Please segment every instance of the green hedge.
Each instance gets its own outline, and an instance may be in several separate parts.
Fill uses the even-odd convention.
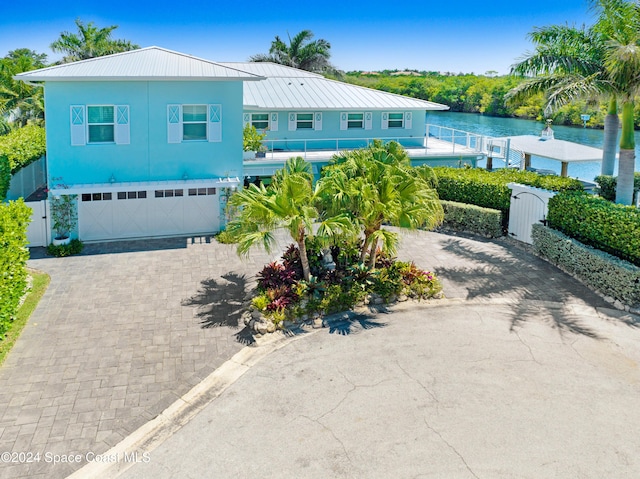
[[[567,192],[561,193],[550,199],[549,206],[548,220],[550,226],[583,243],[594,247],[640,266],[640,210],[631,206],[625,206],[612,203],[602,198],[585,194]]]
[[[438,180],[437,190],[440,198],[444,200],[477,205],[482,207],[496,209],[505,213],[505,219],[509,209],[511,192],[506,184],[514,182],[554,191],[564,191],[568,190],[583,191],[583,184],[575,179],[556,176],[543,176],[534,172],[506,169],[491,171],[478,168],[466,168],[434,167]]]
[[[31,209],[26,206],[22,200],[0,204],[0,338],[2,338],[10,326],[19,304],[20,299],[25,292],[27,276],[26,264],[29,254],[26,246],[27,242],[26,231],[30,219]]]
[[[29,125],[12,131],[6,135],[0,136],[0,156],[6,156],[9,161],[10,168],[13,173],[39,158],[45,154],[46,149],[45,128],[34,125]]]
[[[467,232],[493,238],[499,237],[503,235],[502,220],[502,214],[499,210],[481,207],[473,205],[448,201],[441,201],[444,212],[444,219],[443,226],[454,230]]]
[[[0,203],[2,203],[6,197],[8,191],[10,186],[11,172],[8,159],[4,156],[0,155]]]
[[[578,278],[587,285],[616,300],[635,309],[640,308],[640,268],[604,252],[594,249],[566,236],[558,231],[545,227],[540,224],[533,224],[532,230],[533,247],[538,254],[546,258],[552,263]]]
[[[615,201],[617,182],[617,177],[610,176],[606,175],[599,175],[595,179],[599,186],[599,195],[606,199],[610,201]],[[636,172],[634,176],[634,192],[640,191],[640,172]]]

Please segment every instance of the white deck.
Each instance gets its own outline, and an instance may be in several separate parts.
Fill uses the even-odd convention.
[[[469,148],[449,142],[433,138],[429,138],[427,147],[404,147],[410,158],[415,159],[459,156],[475,158],[483,154],[475,149]],[[301,156],[306,160],[312,162],[321,162],[330,160],[333,156],[339,153],[351,150],[347,148],[339,150],[335,149],[327,150],[306,150],[271,151],[266,153],[266,157],[253,160],[245,160],[245,166],[255,166],[262,162],[283,162],[292,157]]]

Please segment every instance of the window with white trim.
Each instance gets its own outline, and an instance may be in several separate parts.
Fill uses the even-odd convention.
[[[348,113],[347,124],[347,129],[364,129],[364,113]]]
[[[258,130],[265,130],[269,129],[269,113],[251,113],[251,124]]]
[[[388,128],[404,128],[404,113],[389,113],[388,116]]]
[[[114,105],[107,105],[93,106],[87,105],[87,112],[88,136],[88,143],[115,143],[115,138],[114,129],[115,125],[114,116]]]
[[[182,105],[183,141],[198,141],[207,140],[207,105]]]
[[[314,113],[296,113],[296,130],[307,129],[314,129]]]

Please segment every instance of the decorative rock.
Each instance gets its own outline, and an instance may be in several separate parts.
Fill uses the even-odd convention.
[[[408,301],[408,296],[402,294],[398,296],[397,300],[400,302],[404,302]]]
[[[612,297],[608,296],[604,296],[603,298],[605,302],[610,303],[614,303],[615,301],[616,300]]]
[[[253,310],[251,313],[252,318],[257,320],[261,319],[262,315],[262,313],[261,312],[257,310]]]
[[[269,321],[267,324],[267,333],[272,333],[276,331],[276,326],[273,322]]]
[[[618,309],[619,310],[624,310],[625,308],[625,306],[621,301],[617,300],[613,303],[614,308]]]
[[[394,295],[391,295],[389,298],[388,302],[390,303],[394,303],[398,301],[398,296]]]
[[[282,322],[283,326],[285,329],[289,329],[293,327],[294,325],[294,323],[292,321],[286,320]]]
[[[384,301],[382,297],[376,296],[373,300],[373,304],[378,305],[380,305],[384,303]]]
[[[250,313],[247,311],[242,314],[242,320],[244,325],[247,326],[252,319],[251,313]]]
[[[315,318],[312,322],[312,326],[314,329],[318,329],[323,327],[323,320],[320,318]]]
[[[256,322],[256,328],[258,333],[262,334],[266,334],[268,331],[268,327],[266,322],[261,322]]]
[[[255,320],[253,319],[251,319],[247,325],[248,329],[252,331],[255,329]]]

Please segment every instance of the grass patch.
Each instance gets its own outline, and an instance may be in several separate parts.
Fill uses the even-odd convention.
[[[17,340],[32,313],[35,309],[47,288],[50,282],[50,278],[48,274],[30,269],[29,273],[32,278],[32,286],[24,302],[17,311],[16,318],[12,323],[11,327],[4,337],[0,342],[0,365],[2,365],[7,355]]]

